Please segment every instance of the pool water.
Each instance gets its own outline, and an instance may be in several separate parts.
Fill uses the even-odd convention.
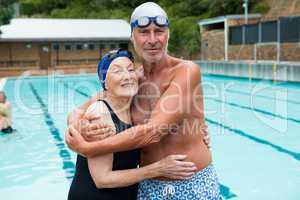
[[[253,199],[300,200],[300,170],[300,84],[240,79],[209,75],[203,75],[202,79],[204,91],[206,120],[212,140],[213,161],[219,177],[223,199],[249,200]],[[74,172],[76,154],[67,148],[64,142],[64,135],[66,128],[66,117],[68,112],[85,101],[99,90],[101,90],[96,75],[83,74],[74,76],[54,75],[42,77],[21,77],[8,79],[4,88],[8,99],[12,103],[14,127],[17,133],[9,135],[0,134],[0,193],[1,199],[11,200],[60,199],[66,199],[68,191]]]

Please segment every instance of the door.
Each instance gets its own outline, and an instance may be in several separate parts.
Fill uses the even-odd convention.
[[[48,44],[41,44],[40,47],[40,69],[49,69],[51,66],[51,50],[49,42]]]

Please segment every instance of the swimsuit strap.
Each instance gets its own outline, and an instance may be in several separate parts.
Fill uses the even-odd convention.
[[[99,99],[98,101],[102,101],[107,107],[111,115],[112,121],[113,119],[114,124],[124,123],[125,124],[129,124],[127,123],[126,123],[121,120],[120,119],[109,104],[106,100]]]

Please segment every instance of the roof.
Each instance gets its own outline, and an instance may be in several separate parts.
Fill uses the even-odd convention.
[[[11,20],[10,24],[6,25],[0,27],[2,33],[0,36],[0,41],[52,41],[87,40],[129,40],[131,34],[130,27],[129,23],[125,20],[113,19],[47,19],[25,18],[16,18]]]
[[[221,16],[213,18],[203,19],[205,20],[200,20],[198,23],[200,26],[212,24],[223,22],[226,20],[243,19],[245,18],[245,15],[227,15],[225,16]],[[249,14],[248,16],[248,20],[249,19],[261,18],[261,14]]]

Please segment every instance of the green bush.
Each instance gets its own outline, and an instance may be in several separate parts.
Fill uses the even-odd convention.
[[[263,1],[259,2],[260,3],[254,5],[252,11],[254,13],[262,13],[262,14],[266,13],[270,10],[270,6],[267,1]]]

